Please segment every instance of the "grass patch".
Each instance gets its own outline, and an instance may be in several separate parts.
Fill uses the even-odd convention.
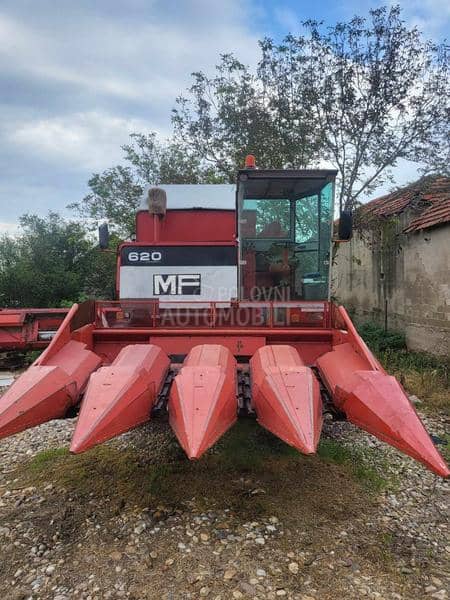
[[[97,495],[108,495],[113,489],[118,496],[133,497],[140,494],[139,468],[136,453],[131,450],[121,450],[108,446],[100,446],[81,455],[71,455],[66,448],[57,448],[43,451],[39,453],[28,463],[19,468],[19,472],[27,476],[36,482],[46,483],[50,481],[55,484],[76,491],[79,496],[87,496],[93,493]]]
[[[423,408],[432,411],[437,411],[450,414],[450,357],[437,357],[428,353],[407,350],[405,337],[401,332],[391,331],[385,332],[383,328],[374,323],[366,323],[359,328],[359,332],[371,349],[376,355],[386,370],[397,378],[409,393],[415,395],[424,402]]]
[[[444,443],[440,444],[438,447],[439,450],[446,460],[448,462],[450,462],[450,434],[446,433],[443,437]]]
[[[69,451],[65,448],[54,448],[39,452],[38,454],[33,457],[29,464],[30,470],[36,473],[39,473],[44,470],[51,468],[55,462],[57,463],[61,457],[69,456]]]
[[[409,393],[417,396],[423,403],[423,408],[432,411],[439,411],[450,415],[449,359],[440,359],[425,353],[418,352],[386,350],[379,355],[379,359],[388,372],[394,375],[402,384]]]
[[[46,481],[50,479],[61,486],[75,490],[82,496],[91,494],[108,495],[113,487],[118,496],[145,502],[152,497],[176,501],[184,499],[188,481],[193,495],[208,495],[214,482],[237,478],[264,474],[267,464],[271,459],[281,461],[288,459],[296,462],[302,459],[300,454],[260,427],[253,419],[243,419],[222,437],[215,447],[199,461],[189,461],[181,450],[176,445],[165,462],[157,464],[145,464],[134,449],[119,449],[109,444],[98,446],[80,455],[73,455],[65,448],[58,448],[42,451],[19,469],[34,481]]]
[[[369,322],[359,326],[359,333],[372,350],[377,354],[379,354],[387,350],[406,350],[406,340],[405,335],[401,332],[390,330],[386,331],[376,323]]]
[[[393,545],[394,541],[394,537],[393,533],[389,531],[385,531],[380,534],[380,538],[382,545],[390,547]]]
[[[256,472],[264,469],[266,461],[272,457],[285,457],[298,458],[299,454],[296,450],[268,432],[260,426],[252,419],[242,419],[230,430],[223,437],[218,445],[218,452],[215,459],[224,471],[239,471],[243,473]]]
[[[287,519],[302,513],[306,521],[315,522],[318,513],[330,519],[349,518],[350,511],[367,510],[367,497],[361,490],[376,489],[380,482],[365,463],[357,463],[354,452],[332,442],[322,442],[318,456],[304,456],[264,430],[255,421],[242,419],[200,461],[189,461],[175,444],[165,460],[158,463],[148,463],[138,450],[118,448],[111,444],[102,445],[80,455],[72,455],[62,448],[41,452],[16,472],[25,485],[54,483],[56,489],[63,488],[71,495],[81,500],[90,496],[107,498],[112,511],[122,510],[125,506],[165,506],[173,509],[182,508],[185,503],[195,502],[197,509],[204,510],[211,506],[230,508],[243,515],[274,514]]]
[[[341,464],[352,461],[354,456],[349,448],[334,440],[328,439],[322,439],[319,444],[318,450],[318,454],[322,459],[328,460],[334,463]]]
[[[368,454],[369,450],[364,451],[359,448],[346,446],[334,440],[323,438],[320,442],[318,450],[318,455],[324,460],[341,465],[345,465],[349,470],[353,478],[357,480],[367,489],[372,492],[378,492],[387,487],[389,483],[387,479],[381,476],[374,466],[370,464]]]
[[[178,453],[166,464],[148,467],[149,492],[164,503],[181,504],[188,497],[194,497],[197,505],[202,510],[210,506],[211,499],[217,504],[234,509],[239,512],[255,515],[274,511],[280,495],[285,493],[290,477],[289,473],[301,471],[305,457],[262,428],[252,419],[243,419],[238,421],[200,461],[189,461],[183,453]],[[303,474],[299,473],[298,480],[302,480]]]

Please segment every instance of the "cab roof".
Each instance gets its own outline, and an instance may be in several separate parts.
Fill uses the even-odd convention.
[[[318,193],[327,183],[334,182],[337,174],[337,170],[323,169],[304,169],[300,170],[282,169],[243,169],[238,172],[238,188],[239,194],[249,199],[280,198],[300,198]]]

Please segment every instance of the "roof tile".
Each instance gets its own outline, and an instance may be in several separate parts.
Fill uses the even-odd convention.
[[[383,218],[402,213],[409,206],[413,204],[415,209],[419,211],[419,215],[412,220],[403,231],[408,232],[416,231],[445,223],[450,221],[450,177],[436,176],[427,176],[406,187],[371,201],[360,208],[364,211]]]

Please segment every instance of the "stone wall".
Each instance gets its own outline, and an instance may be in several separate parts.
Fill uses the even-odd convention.
[[[427,351],[437,355],[450,355],[450,223],[427,230],[408,234],[401,233],[412,215],[405,212],[389,221],[382,231],[357,233],[350,242],[340,244],[336,255],[332,278],[333,294],[351,313],[357,323],[369,320],[373,320],[384,326],[385,318],[389,328],[405,331],[408,348]]]

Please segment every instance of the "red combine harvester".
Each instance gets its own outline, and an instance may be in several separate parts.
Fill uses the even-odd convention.
[[[335,170],[256,170],[250,161],[238,174],[237,187],[229,185],[175,185],[145,190],[142,209],[136,214],[136,241],[123,243],[118,250],[117,279],[117,301],[85,302],[70,309],[44,352],[0,399],[0,438],[65,415],[82,401],[70,451],[80,453],[149,420],[155,413],[168,411],[170,424],[189,458],[198,459],[242,415],[255,415],[261,425],[304,454],[315,453],[320,436],[324,411],[346,419],[424,464],[435,473],[446,478],[450,473],[400,384],[381,367],[358,334],[344,308],[330,301],[330,266]],[[350,238],[348,215],[340,215],[341,238]],[[107,247],[107,227],[100,227],[100,247]]]

